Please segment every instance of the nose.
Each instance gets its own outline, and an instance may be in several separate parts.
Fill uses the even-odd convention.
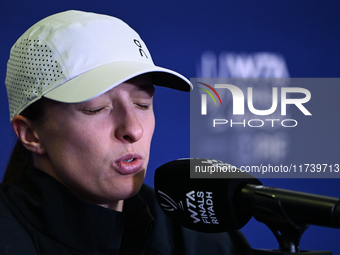
[[[118,124],[116,127],[115,134],[116,138],[124,142],[132,143],[136,142],[142,137],[143,133],[143,128],[133,107],[122,107],[116,117],[117,123]]]

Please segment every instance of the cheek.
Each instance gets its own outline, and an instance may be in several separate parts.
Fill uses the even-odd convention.
[[[48,132],[45,133],[44,138],[44,146],[50,160],[53,165],[61,167],[71,167],[76,163],[80,162],[74,159],[88,157],[92,150],[97,149],[93,145],[99,139],[93,135],[97,134],[93,132],[91,128],[82,128],[86,125],[78,124],[80,125],[71,125],[74,123],[66,123],[64,122],[59,124],[55,123],[49,126]]]
[[[155,127],[155,119],[154,115],[151,116],[145,119],[146,120],[144,126],[144,134],[145,138],[149,143],[149,147],[151,144],[151,142],[153,135]]]
[[[155,127],[155,117],[156,116],[152,115],[149,120],[150,131],[149,131],[151,134],[152,137]]]
[[[150,117],[145,120],[147,120],[145,124],[144,125],[144,140],[143,144],[146,150],[148,150],[148,155],[149,157],[151,142],[153,135],[155,127],[155,118],[154,116],[150,116]]]
[[[84,125],[80,124],[75,126],[72,126],[66,130],[61,134],[60,138],[63,142],[66,150],[72,152],[73,156],[82,157],[89,157],[89,155],[97,155],[103,152],[108,144],[108,140],[110,135],[110,131],[106,127],[105,129],[105,124],[97,125]]]

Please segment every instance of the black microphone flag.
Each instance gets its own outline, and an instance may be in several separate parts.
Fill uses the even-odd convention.
[[[232,202],[235,192],[244,185],[248,183],[261,185],[261,182],[246,173],[239,173],[244,178],[230,179],[190,179],[190,164],[197,162],[198,163],[203,159],[182,159],[169,162],[156,169],[154,186],[157,199],[164,212],[172,219],[181,225],[190,229],[198,231],[211,233],[220,232],[225,232],[230,230],[242,228],[248,222],[252,216],[250,213],[237,213]]]
[[[181,159],[169,162],[156,169],[154,186],[158,202],[165,213],[173,220],[183,226],[196,231],[212,233],[217,232],[224,232],[241,228],[254,216],[257,220],[268,224],[285,224],[286,218],[291,223],[302,226],[306,226],[310,224],[336,228],[340,228],[340,199],[329,197],[262,186],[260,181],[248,174],[238,169],[227,173],[228,178],[211,179],[190,178],[190,167],[198,165],[202,162],[214,164],[215,160],[197,159]]]

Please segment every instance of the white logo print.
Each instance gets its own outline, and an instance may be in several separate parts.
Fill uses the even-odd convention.
[[[160,194],[160,197],[164,199],[166,203],[160,203],[164,210],[169,211],[174,211],[180,209],[183,211],[184,211],[183,204],[181,200],[179,203],[177,203],[169,196],[163,192],[159,190],[158,189],[158,193]]]

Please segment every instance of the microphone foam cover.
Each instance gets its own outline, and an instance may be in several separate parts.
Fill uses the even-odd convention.
[[[250,212],[238,212],[234,207],[234,197],[235,193],[240,192],[242,187],[247,183],[258,185],[262,183],[247,173],[237,172],[237,178],[230,173],[226,175],[234,178],[205,179],[197,178],[190,178],[190,164],[199,164],[203,161],[209,161],[205,159],[181,159],[166,163],[158,168],[155,172],[154,186],[158,202],[166,215],[176,222],[185,227],[196,231],[212,233],[220,232],[224,232],[241,228],[249,221],[252,216]]]

